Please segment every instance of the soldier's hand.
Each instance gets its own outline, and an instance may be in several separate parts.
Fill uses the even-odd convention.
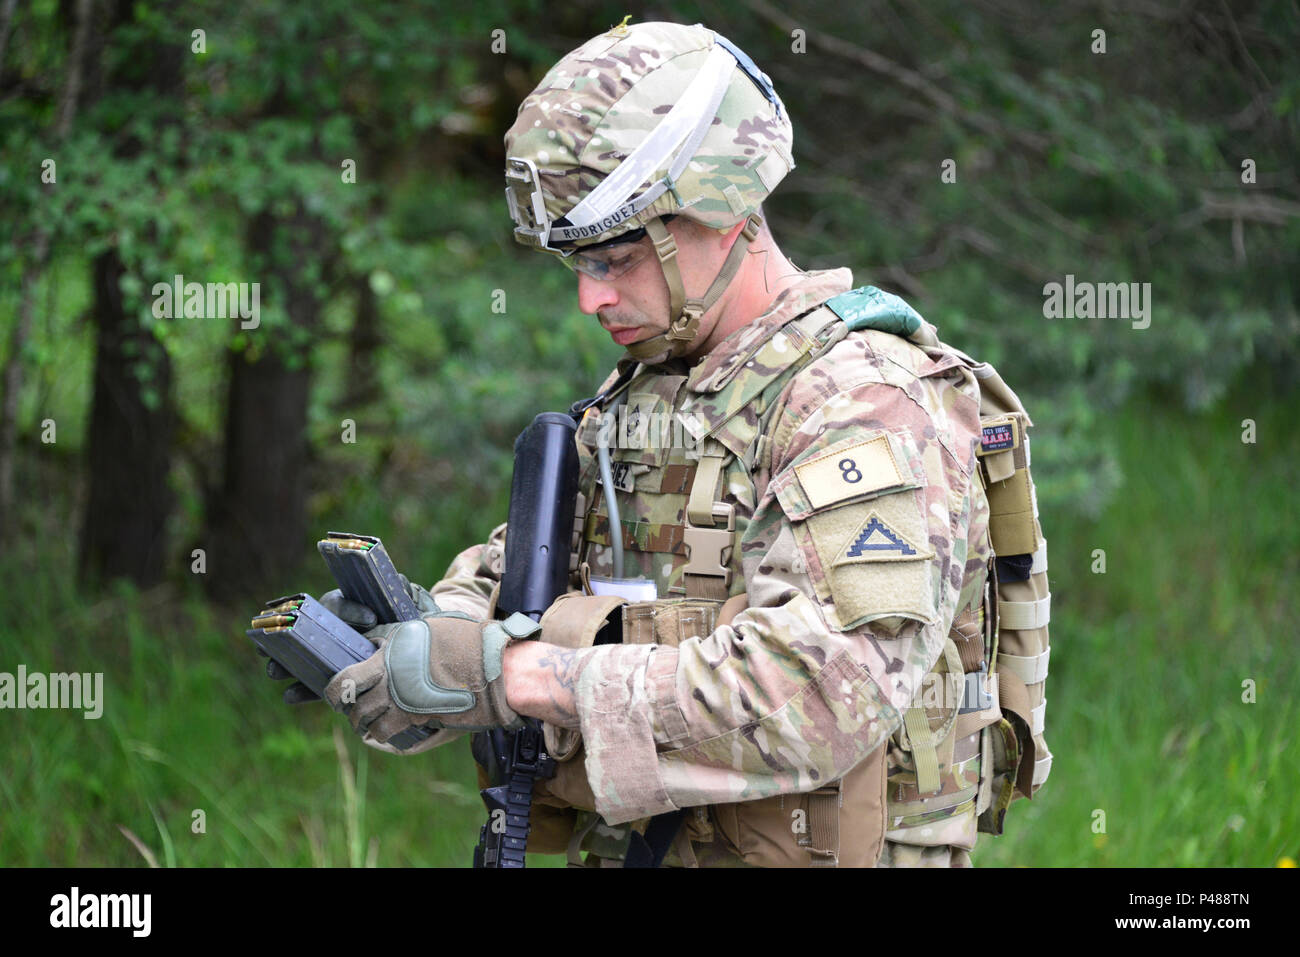
[[[321,595],[318,600],[320,604],[355,630],[364,634],[379,625],[377,614],[366,605],[344,598],[340,589],[336,588]]]
[[[284,690],[283,699],[287,704],[295,705],[311,701],[321,700],[319,696],[301,682],[295,680]],[[266,675],[276,681],[294,678],[293,674],[286,669],[259,647],[255,647],[256,652],[267,659]]]
[[[340,589],[332,589],[319,599],[319,603],[355,630],[364,634],[376,628],[378,621],[376,613],[366,605],[345,598]],[[439,615],[441,611],[427,590],[399,574],[403,585],[422,614]],[[295,680],[285,690],[282,700],[291,705],[320,700],[319,696],[301,682]],[[290,672],[258,647],[257,652],[267,659],[266,675],[273,680],[283,680],[295,678]]]
[[[365,633],[376,627],[379,623],[376,613],[366,605],[345,598],[340,589],[333,589],[323,595],[318,599],[321,605],[359,632]],[[438,615],[443,613],[428,591],[421,586],[410,581],[405,575],[399,574],[399,578],[421,615]]]
[[[412,582],[403,574],[399,573],[399,578],[413,601],[423,616],[441,616],[443,612],[431,595],[426,589],[416,583]]]
[[[478,620],[453,611],[410,621],[377,626],[365,635],[378,646],[373,657],[337,673],[325,689],[325,697],[333,709],[346,715],[358,734],[367,734],[380,743],[413,726],[475,730],[520,727],[522,719],[508,706],[502,672],[502,655],[509,642],[537,636],[540,626],[524,615],[515,615],[504,622]]]

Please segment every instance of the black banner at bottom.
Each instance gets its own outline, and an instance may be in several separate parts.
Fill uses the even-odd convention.
[[[739,940],[772,933],[772,920],[793,921],[815,935],[822,925],[829,944],[847,928],[883,920],[881,929],[909,927],[914,931],[951,916],[968,934],[970,920],[985,920],[1018,937],[1028,934],[1083,943],[1100,938],[1173,934],[1172,942],[1192,933],[1229,945],[1238,935],[1289,927],[1282,901],[1295,899],[1296,881],[1288,869],[965,870],[956,872],[865,870],[853,873],[810,872],[696,871],[691,873],[529,870],[522,873],[464,870],[263,870],[9,869],[1,871],[0,922],[9,943],[44,935],[94,937],[123,943],[224,941],[318,943],[334,947],[367,946],[365,936],[384,926],[424,927],[434,940],[453,930],[473,936],[492,929],[495,920],[535,927],[552,938],[566,921],[588,941],[605,926],[626,935],[629,920],[639,921],[626,896],[603,893],[624,884],[648,906],[662,894],[688,894],[692,910],[707,923],[714,907],[729,950]]]

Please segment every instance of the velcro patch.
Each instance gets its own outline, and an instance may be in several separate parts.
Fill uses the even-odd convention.
[[[912,561],[934,557],[933,548],[919,546],[900,531],[896,524],[882,517],[877,509],[871,509],[866,519],[842,549],[831,564],[835,566],[856,562]]]
[[[632,493],[635,489],[635,476],[633,472],[635,466],[628,462],[611,462],[611,476],[615,489],[627,493]],[[603,482],[603,478],[598,477],[598,481]]]
[[[1007,417],[982,423],[979,454],[986,455],[1016,448],[1018,444],[1018,432],[1015,417]]]
[[[806,521],[795,524],[796,537],[805,531],[812,554],[808,555],[812,578],[821,599],[833,606],[829,610],[840,631],[877,619],[893,617],[931,622],[936,619],[931,563],[936,554],[929,538],[928,523],[922,504],[924,489],[891,492],[863,501],[845,503],[810,515]]]
[[[896,461],[887,435],[882,434],[837,452],[815,458],[795,466],[795,471],[810,505],[816,510],[843,500],[872,492],[905,484],[903,475]]]

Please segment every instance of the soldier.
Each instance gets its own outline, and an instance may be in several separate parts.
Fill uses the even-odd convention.
[[[578,302],[628,353],[584,416],[578,436],[582,475],[573,590],[538,623],[491,622],[506,527],[460,555],[429,594],[415,587],[427,617],[367,633],[383,653],[336,676],[325,695],[374,747],[413,724],[441,728],[421,749],[448,742],[467,730],[518,726],[521,714],[543,719],[560,772],[537,786],[533,849],[567,850],[573,863],[619,864],[660,819],[654,856],[679,865],[968,865],[979,821],[995,831],[1014,792],[1032,794],[1051,760],[1041,739],[1041,678],[1046,668],[1045,558],[1028,481],[1024,410],[992,369],[941,343],[930,325],[900,299],[869,286],[854,291],[848,268],[804,273],[783,255],[762,218],[761,203],[793,167],[791,121],[766,75],[728,40],[701,26],[646,22],[597,36],[559,61],[523,103],[506,137],[508,198],[518,240],[555,255],[577,273]],[[1025,592],[1002,615],[1040,644],[1014,647],[1017,713],[999,711],[992,615],[989,463],[1028,491],[1009,522],[1021,537]],[[593,644],[613,626],[621,642]],[[340,690],[355,681],[355,704]]]

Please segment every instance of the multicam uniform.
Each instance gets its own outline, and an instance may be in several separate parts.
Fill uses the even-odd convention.
[[[851,292],[848,269],[805,274],[779,294],[766,313],[732,334],[691,368],[682,359],[699,345],[701,319],[735,276],[760,227],[759,206],[793,167],[791,122],[767,75],[726,39],[699,25],[649,23],[611,29],[557,62],[525,101],[506,136],[508,201],[518,241],[553,254],[595,280],[611,278],[591,247],[646,235],[669,289],[668,332],[628,345],[631,379],[602,408],[647,425],[645,442],[610,441],[600,409],[590,411],[577,435],[583,472],[571,586],[612,572],[611,522],[595,459],[596,442],[616,446],[612,471],[627,573],[653,581],[658,600],[621,606],[623,642],[593,647],[574,691],[582,738],[549,729],[548,746],[562,760],[555,778],[537,783],[530,847],[617,861],[652,817],[689,808],[667,862],[687,864],[968,864],[978,829],[996,832],[1015,793],[1030,797],[1051,764],[1041,736],[1047,636],[1046,560],[1028,473],[1027,414],[991,368],[947,347],[905,302],[869,287]],[[432,593],[443,607],[487,617],[504,556],[504,525],[487,542],[460,555]],[[688,298],[667,216],[722,230],[744,223],[714,281],[700,298]],[[576,647],[592,643],[593,629],[561,610],[577,602],[561,599],[543,619],[542,640]]]
[[[598,856],[620,858],[629,829],[676,808],[693,808],[667,862],[715,864],[968,864],[979,813],[1011,799],[994,785],[990,734],[1000,717],[996,701],[980,700],[958,714],[967,674],[988,666],[989,638],[983,614],[990,563],[989,506],[976,457],[981,438],[980,395],[972,360],[938,342],[933,329],[900,300],[874,289],[849,294],[850,272],[809,272],[779,295],[766,314],[730,336],[692,368],[679,361],[639,369],[625,391],[625,416],[650,423],[649,440],[613,451],[627,571],[655,581],[660,603],[624,607],[624,643],[593,648],[575,693],[583,747],[537,794],[596,812],[565,821]],[[618,437],[593,409],[578,435],[583,470],[578,554],[594,575],[610,575],[609,523],[593,452],[596,440]],[[504,525],[487,542],[460,554],[432,593],[442,607],[486,616],[502,564]],[[742,612],[714,628],[719,599],[741,595]]]

